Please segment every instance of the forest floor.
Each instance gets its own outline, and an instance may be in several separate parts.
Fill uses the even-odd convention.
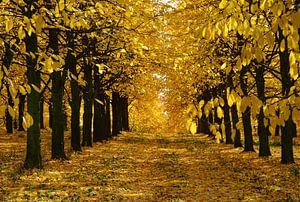
[[[55,161],[50,159],[50,132],[45,130],[42,134],[42,146],[44,165],[43,170],[36,170],[26,171],[22,169],[22,163],[25,155],[26,137],[20,137],[16,134],[10,135],[0,133],[0,201],[119,201],[235,201],[300,201],[300,146],[295,146],[296,165],[280,165],[280,148],[274,139],[272,142],[272,151],[274,155],[268,158],[258,158],[258,153],[246,153],[239,149],[234,149],[232,145],[218,144],[205,135],[167,134],[147,134],[125,133],[104,143],[97,143],[91,148],[84,148],[83,152],[72,154],[67,143],[66,148],[69,159],[65,161]],[[66,143],[70,142],[70,138],[66,136]]]

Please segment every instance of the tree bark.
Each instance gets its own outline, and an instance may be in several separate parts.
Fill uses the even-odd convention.
[[[292,120],[292,111],[289,118],[286,122],[285,120],[285,125],[281,127],[281,145],[282,143],[281,152],[281,163],[285,164],[294,163],[293,144],[293,139],[296,135],[296,129],[295,131],[296,126],[295,124]],[[279,51],[280,63],[280,69],[282,85],[282,93],[283,97],[288,97],[290,92],[291,87],[295,84],[289,73],[290,69],[289,56],[288,43],[286,37],[284,37],[281,29],[279,27],[279,45],[284,39],[285,43],[285,49],[283,52]]]
[[[120,106],[120,96],[118,92],[113,92],[112,95],[112,105],[113,119],[113,123],[112,134],[113,136],[117,136],[120,132],[122,127],[121,125],[121,121]]]
[[[41,150],[40,143],[40,93],[33,88],[32,88],[30,93],[27,97],[27,111],[31,116],[33,120],[33,125],[27,129],[27,145],[26,156],[24,164],[24,168],[41,168],[42,166]],[[31,54],[27,54],[26,56],[28,85],[31,86],[33,85],[40,89],[40,84],[41,80],[40,73],[36,68],[37,64],[37,58],[38,46],[37,37],[35,33],[31,33],[30,37],[26,32],[25,43],[27,53],[32,53],[37,57],[32,57]],[[32,16],[32,8],[27,8],[26,16],[30,19]]]
[[[25,107],[25,102],[26,96],[21,94],[20,93],[19,100],[19,105],[18,107],[19,111],[18,124],[19,122],[18,127],[18,131],[24,131],[23,122],[24,113]]]
[[[7,70],[9,69],[13,59],[14,53],[15,50],[16,52],[16,45],[12,45],[11,47],[11,44],[7,42],[4,42],[5,51],[3,61],[3,65]],[[13,117],[9,114],[8,107],[6,110],[5,117],[5,121],[6,129],[7,133],[13,133]],[[7,106],[13,107],[14,103],[13,104],[13,99],[11,94],[9,88],[10,87],[8,83],[6,83],[7,94],[8,98],[8,104]]]
[[[40,102],[40,128],[42,129],[46,128],[44,126],[44,99],[45,98],[41,97]]]
[[[126,97],[121,97],[120,100],[121,98],[122,114],[122,124],[121,124],[123,132],[124,131],[129,131],[129,127],[128,114],[128,98]]]
[[[84,100],[84,105],[83,124],[83,135],[82,146],[92,146],[92,131],[91,133],[92,123],[93,114],[92,112],[93,96],[93,92],[92,73],[92,67],[87,60],[86,62],[85,60],[84,69],[84,79],[86,82],[86,84],[83,90],[84,90],[83,94]]]
[[[52,159],[66,159],[64,148],[64,122],[63,103],[64,83],[65,85],[64,71],[57,70],[53,69],[55,70],[51,74],[52,85],[51,94],[52,92],[51,99],[52,105],[51,112],[54,117],[52,117]],[[59,53],[58,37],[59,31],[58,29],[49,29],[49,48],[52,54],[58,55]]]
[[[244,132],[244,151],[254,151],[252,131],[251,118],[251,108],[248,106],[244,112],[242,112],[242,117]],[[248,96],[249,92],[248,93],[247,79],[246,75],[248,70],[248,67],[244,66],[241,71],[240,74],[240,85],[243,92],[244,96]]]
[[[112,136],[111,123],[111,103],[110,103],[111,101],[109,96],[107,95],[106,94],[105,100],[106,104],[105,102],[105,127],[106,125],[105,130],[106,128],[105,133],[105,138],[108,139]]]
[[[241,134],[240,130],[236,126],[239,120],[237,107],[236,104],[233,104],[232,108],[231,106],[231,112],[232,120],[233,130],[235,134],[234,137],[234,146],[235,148],[242,147],[243,147],[241,139]]]
[[[258,126],[259,146],[259,156],[263,157],[268,156],[272,155],[271,154],[269,143],[269,137],[270,133],[268,128],[265,126],[264,121],[265,118],[263,110],[263,106],[261,106],[260,111],[258,117]],[[256,82],[258,97],[262,102],[264,104],[266,103],[265,92],[265,86],[264,71],[264,67],[262,66],[260,66],[256,68],[256,78],[255,76]]]
[[[68,60],[66,60],[66,68],[70,70],[71,76],[71,146],[74,151],[82,151],[80,141],[81,143],[80,122],[80,109],[81,103],[80,90],[79,85],[77,80],[78,78],[78,74],[76,68],[76,59],[73,53],[75,47],[74,42],[74,37],[72,33],[67,33],[68,46],[69,48],[67,55]]]
[[[224,119],[225,131],[225,135],[226,139],[225,137],[226,144],[233,144],[232,135],[231,125],[230,114],[230,108],[228,104],[227,96],[225,93],[224,100]]]
[[[93,141],[96,142],[101,142],[105,140],[106,140],[106,134],[105,136],[106,131],[105,114],[105,96],[103,91],[96,86],[99,84],[96,84],[99,81],[95,80],[95,95],[96,100],[94,102],[94,112],[93,131]]]
[[[64,83],[64,79],[62,76],[62,72],[60,71],[54,71],[51,76],[52,80],[52,100],[53,104],[52,108],[52,112],[55,116],[54,118],[53,116],[52,137],[52,159],[66,159],[66,157],[64,149],[64,121],[63,104],[62,99],[63,101],[63,96],[64,88],[63,90]]]
[[[7,108],[5,114],[5,121],[6,129],[7,133],[12,134],[13,132],[13,118],[10,114],[8,108],[9,107],[13,108],[14,102],[13,104],[13,99],[9,89],[9,85],[7,83],[6,85],[7,92],[8,98],[8,103]]]

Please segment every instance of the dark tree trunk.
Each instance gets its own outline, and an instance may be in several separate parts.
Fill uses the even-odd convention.
[[[198,120],[197,133],[209,134],[210,130],[209,132],[209,122],[207,117],[205,116],[204,107],[207,102],[208,101],[204,100],[204,103],[202,107],[201,108],[202,114],[201,112],[202,116],[199,118],[198,116]]]
[[[259,156],[265,157],[266,156],[270,156],[271,154],[269,143],[269,137],[270,133],[268,128],[265,126],[264,121],[265,118],[263,110],[263,106],[262,105],[258,116],[258,126],[259,146]],[[265,85],[264,72],[264,68],[263,66],[259,66],[256,70],[256,78],[255,76],[256,82],[258,97],[262,102],[264,104],[266,103],[265,92]]]
[[[285,164],[294,163],[293,144],[293,139],[296,135],[295,124],[292,120],[292,113],[290,113],[290,115],[289,119],[285,122],[285,126],[282,126],[281,131],[281,145],[282,143],[281,152],[281,163]],[[281,29],[279,29],[279,43],[281,43],[284,39],[285,43],[285,49],[284,51],[279,53],[280,59],[280,70],[282,82],[282,93],[283,97],[288,97],[292,86],[294,85],[294,82],[289,73],[290,69],[290,67],[288,45],[286,37],[284,37]]]
[[[123,132],[124,131],[129,131],[129,127],[128,114],[128,98],[126,97],[121,97],[122,115],[121,124]]]
[[[281,163],[286,164],[294,163],[293,144],[293,134],[296,133],[296,128],[291,116],[290,116],[288,120],[285,122],[285,126],[283,127],[281,127],[281,146],[282,144],[281,153]]]
[[[247,107],[245,111],[245,112],[242,113],[242,117],[244,132],[244,146],[244,151],[255,151],[253,145],[252,127],[251,126],[251,108],[249,107]]]
[[[33,124],[28,128],[27,133],[27,150],[24,165],[25,168],[41,168],[42,166],[41,150],[40,143],[40,93],[36,91],[36,90],[32,88],[30,93],[27,97],[27,111],[31,116],[33,120]],[[26,55],[28,85],[30,86],[34,85],[38,88],[40,88],[40,80],[41,82],[40,72],[36,69],[37,63],[37,58],[38,46],[37,37],[35,33],[31,33],[31,35],[26,34],[25,40],[26,52],[31,53],[35,55],[33,58],[30,53]],[[26,16],[30,19],[32,16],[32,8],[27,8]]]
[[[9,43],[5,42],[4,44],[5,50],[3,61],[3,66],[8,70],[12,62],[14,54],[14,51],[16,51],[16,45],[12,45],[12,47]],[[13,118],[9,113],[8,107],[6,110],[5,117],[6,129],[7,133],[13,133]],[[13,107],[13,105],[14,105],[12,96],[10,92],[8,82],[6,85],[8,100],[8,106]]]
[[[69,50],[68,51],[67,56],[68,60],[66,60],[66,68],[70,70],[71,76],[71,146],[74,151],[82,151],[80,141],[81,143],[80,122],[80,109],[81,103],[80,90],[79,85],[77,80],[78,78],[78,74],[76,68],[76,59],[73,53],[74,47],[74,37],[72,33],[67,33],[68,43]]]
[[[225,130],[226,144],[233,144],[232,135],[231,125],[230,114],[230,108],[228,104],[227,96],[225,94],[224,99],[224,120]]]
[[[106,140],[106,128],[107,126],[105,122],[105,96],[103,91],[98,88],[96,83],[98,83],[96,79],[95,82],[95,98],[96,100],[94,102],[94,113],[93,132],[93,141],[96,142],[100,142]]]
[[[237,128],[237,124],[239,120],[237,107],[236,104],[233,104],[231,108],[231,112],[232,120],[233,130],[235,134],[234,137],[234,146],[235,148],[242,147],[243,147],[241,139],[241,134],[240,129]]]
[[[20,93],[19,100],[19,107],[18,105],[19,111],[18,123],[19,128],[18,126],[18,131],[24,131],[23,122],[24,113],[25,107],[25,102],[26,96],[21,94]]]
[[[7,90],[8,100],[8,104],[5,114],[5,121],[6,129],[7,133],[12,134],[13,132],[13,118],[10,114],[8,108],[9,107],[13,108],[14,102],[13,104],[13,99],[9,89],[9,85],[7,84],[6,86]]]
[[[49,106],[48,105],[49,117],[49,127],[52,128],[53,124],[53,119],[52,104],[52,99],[50,99]]]
[[[103,89],[101,89],[101,82],[99,70],[99,67],[95,66],[94,75],[94,95],[95,99],[94,100],[94,111],[93,130],[93,141],[96,142],[101,142],[105,140],[106,140],[106,128],[107,126],[105,122],[105,94]]]
[[[64,121],[63,104],[62,99],[63,101],[63,94],[64,90],[63,88],[64,84],[64,80],[62,77],[62,72],[58,71],[54,71],[51,75],[52,81],[52,103],[53,101],[52,113],[56,116],[53,118],[52,135],[52,159],[66,159],[66,157],[64,149]]]
[[[44,126],[44,99],[45,98],[41,97],[40,102],[40,128],[42,129],[46,128]]]
[[[107,94],[105,100],[106,101],[105,106],[105,123],[106,127],[104,128],[106,128],[105,135],[106,139],[108,139],[112,136],[111,123],[111,107],[110,98]]]
[[[251,122],[251,108],[249,107],[248,106],[244,112],[242,112],[242,117],[244,132],[244,151],[255,151],[253,145],[252,127]],[[240,76],[240,85],[243,92],[244,96],[248,96],[249,92],[248,93],[247,78],[248,67],[244,66],[241,71]]]
[[[52,107],[51,112],[55,117],[52,117],[52,159],[66,159],[66,156],[64,150],[64,121],[63,104],[64,82],[65,84],[64,72],[55,70],[51,74],[52,85],[52,89],[51,93],[52,93],[51,99],[52,103]],[[50,29],[49,32],[49,48],[52,53],[58,55],[59,53],[58,37],[59,31],[56,29]]]
[[[221,134],[221,137],[220,142],[223,143],[224,141],[224,137],[222,131],[222,126],[221,128],[222,124],[222,119],[218,117],[217,112],[217,107],[215,107],[214,110],[214,123],[218,125],[217,132],[218,130]]]
[[[241,134],[240,129],[237,128],[237,124],[239,121],[237,106],[235,103],[231,106],[231,110],[232,126],[232,130],[234,134],[234,146],[235,148],[242,147]],[[227,77],[227,84],[230,88],[231,91],[234,87],[232,76],[231,75]]]
[[[112,135],[115,136],[116,136],[120,133],[122,126],[121,127],[121,122],[120,105],[120,96],[118,92],[113,92],[112,95],[112,105],[113,121]]]
[[[68,121],[67,108],[65,104],[63,104],[63,117],[64,131],[68,131]]]
[[[278,125],[276,125],[275,132],[275,136],[280,136],[280,126]],[[280,114],[280,110],[278,108],[276,111],[276,115],[279,119]]]
[[[83,94],[84,98],[84,105],[83,124],[83,135],[82,146],[92,146],[92,134],[91,130],[92,126],[92,120],[93,116],[92,112],[93,98],[93,92],[92,73],[92,69],[91,65],[88,64],[88,61],[85,61],[86,64],[84,66],[84,79],[86,82],[86,84],[83,90],[84,90]]]

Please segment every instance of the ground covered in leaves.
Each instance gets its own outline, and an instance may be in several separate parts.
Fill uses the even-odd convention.
[[[44,131],[42,135],[42,143],[44,163],[44,169],[27,171],[22,169],[22,164],[25,154],[25,137],[20,137],[16,134],[12,135],[0,135],[0,201],[91,201],[218,201],[300,201],[299,147],[295,146],[296,154],[296,165],[281,165],[279,157],[280,147],[273,144],[272,150],[275,156],[263,159],[259,158],[257,153],[242,153],[242,149],[235,149],[230,145],[219,145],[205,135],[167,134],[147,134],[125,133],[107,142],[94,144],[93,148],[86,148],[80,153],[67,152],[70,160],[62,161],[56,161],[50,160],[50,141],[49,131]],[[66,142],[70,141],[69,137],[66,137]],[[67,151],[70,145],[66,145]]]

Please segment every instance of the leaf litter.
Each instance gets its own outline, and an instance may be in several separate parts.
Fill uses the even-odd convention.
[[[44,166],[43,170],[22,170],[22,164],[25,154],[25,138],[20,138],[15,134],[8,138],[0,136],[0,200],[5,201],[147,201],[279,201],[300,201],[299,147],[295,145],[296,164],[290,165],[281,165],[279,157],[280,147],[272,147],[273,156],[268,158],[259,158],[257,153],[242,153],[242,149],[234,149],[232,145],[218,144],[205,135],[195,135],[168,133],[164,134],[136,133],[124,133],[104,143],[95,143],[92,148],[84,148],[82,152],[76,153],[70,152],[69,138],[66,134],[66,149],[69,159],[64,161],[50,159],[51,138],[48,131],[43,131],[42,136],[42,142]]]

